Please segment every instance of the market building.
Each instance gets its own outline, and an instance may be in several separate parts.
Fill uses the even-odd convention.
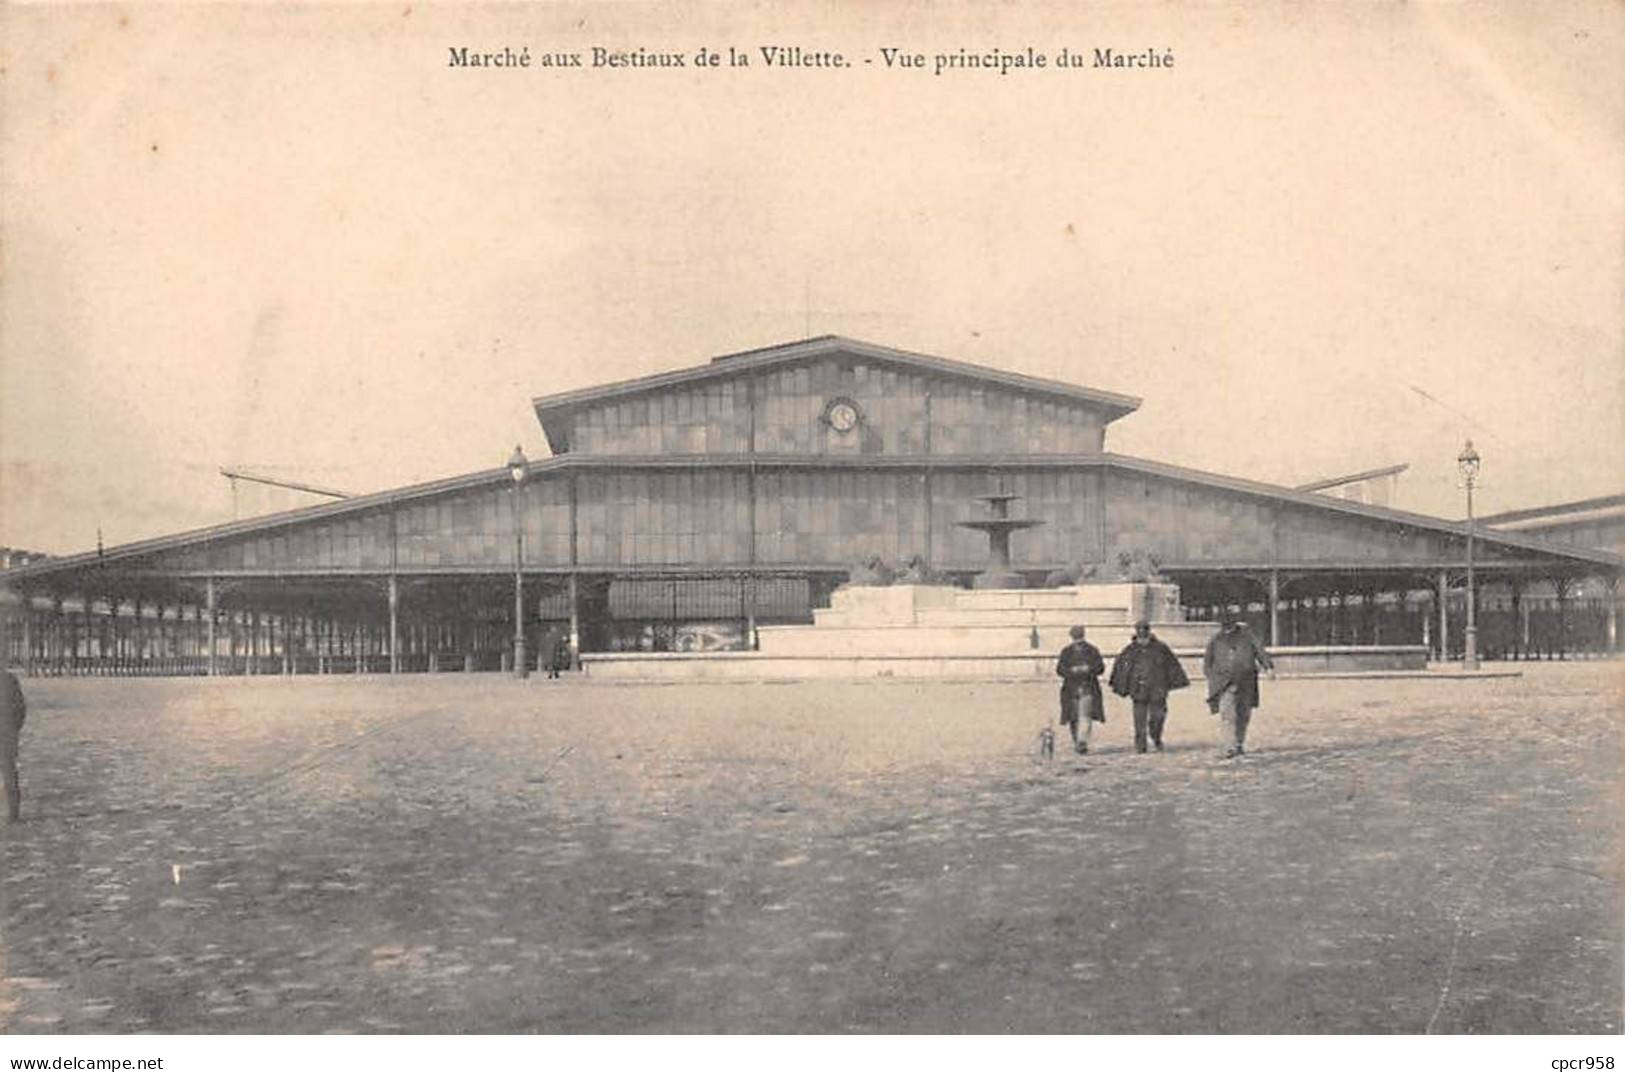
[[[978,496],[1004,492],[1038,525],[1013,536],[1010,566],[1035,586],[1155,564],[1198,618],[1225,604],[1245,608],[1272,643],[1427,643],[1444,655],[1459,647],[1467,525],[1456,521],[1109,452],[1108,428],[1140,407],[1137,398],[829,335],[715,358],[708,364],[534,399],[534,409],[553,455],[489,470],[6,569],[5,654],[32,673],[264,673],[495,670],[552,649],[551,637],[567,635],[575,652],[750,646],[758,624],[805,622],[859,563],[965,583],[987,564],[987,538],[959,523],[980,517]],[[1564,542],[1487,520],[1475,528],[1477,583],[1551,586],[1560,602],[1581,578],[1618,578],[1619,550]],[[1592,610],[1596,648],[1616,647],[1617,597]]]

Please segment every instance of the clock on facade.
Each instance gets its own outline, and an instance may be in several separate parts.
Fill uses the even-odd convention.
[[[862,416],[857,404],[849,398],[832,398],[826,405],[822,416],[825,423],[839,434],[849,432],[861,422]]]

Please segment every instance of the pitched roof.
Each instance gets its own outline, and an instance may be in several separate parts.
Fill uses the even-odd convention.
[[[563,431],[552,418],[563,416],[587,404],[687,385],[702,380],[725,378],[834,353],[847,354],[876,362],[910,368],[931,374],[972,380],[1039,395],[1092,404],[1105,411],[1108,423],[1132,412],[1142,403],[1137,397],[1006,371],[981,365],[907,351],[833,334],[722,355],[702,365],[533,398],[533,406],[551,445],[559,451]]]
[[[1465,537],[1467,523],[1381,506],[1371,505],[1313,492],[1197,470],[1137,457],[1107,453],[1100,455],[1101,463],[1128,470],[1300,505],[1320,510],[1349,514],[1370,520],[1398,524],[1424,530]],[[1581,560],[1604,566],[1619,567],[1621,557],[1605,550],[1578,547],[1500,530],[1484,530],[1481,520],[1475,530],[1475,539],[1487,544]]]
[[[506,484],[511,478],[508,468],[502,467],[296,508],[265,515],[185,531],[81,553],[47,557],[0,573],[0,582],[81,567],[113,562],[231,538],[250,536],[298,524],[363,513],[390,505],[476,487],[491,483]],[[531,474],[561,467],[567,460],[563,457],[530,462],[528,470]]]
[[[743,465],[875,468],[909,468],[926,465],[948,468],[987,466],[997,468],[1103,467],[1139,473],[1302,506],[1457,536],[1465,536],[1465,522],[1366,504],[1262,482],[1203,471],[1132,456],[1108,453],[1084,455],[1036,455],[1003,457],[992,460],[973,455],[869,456],[738,455],[725,458],[675,455],[597,457],[562,455],[530,463],[528,473],[623,468],[698,467]],[[505,484],[511,479],[507,467],[501,467],[115,546],[102,550],[49,558],[0,572],[0,582],[34,578],[80,567],[102,564],[374,510],[396,504],[492,484]],[[1475,537],[1488,546],[1497,546],[1618,569],[1623,559],[1610,551],[1559,543],[1526,534],[1478,528]]]

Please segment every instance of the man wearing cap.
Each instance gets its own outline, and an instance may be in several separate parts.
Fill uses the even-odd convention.
[[[1174,653],[1152,633],[1149,621],[1136,621],[1134,637],[1115,659],[1109,681],[1112,692],[1132,700],[1136,752],[1145,753],[1148,749],[1148,739],[1159,753],[1163,750],[1163,732],[1167,716],[1167,698],[1170,691],[1189,686],[1189,680]]]
[[[1210,641],[1205,651],[1204,666],[1210,711],[1220,714],[1225,758],[1233,758],[1244,754],[1244,742],[1251,714],[1259,705],[1258,670],[1262,668],[1273,673],[1273,661],[1242,621],[1226,608],[1220,615],[1221,629]]]
[[[1076,754],[1086,754],[1094,722],[1105,722],[1099,676],[1106,670],[1099,650],[1084,639],[1086,631],[1082,624],[1070,628],[1071,643],[1060,651],[1055,671],[1062,680],[1060,691],[1060,721],[1068,726]]]

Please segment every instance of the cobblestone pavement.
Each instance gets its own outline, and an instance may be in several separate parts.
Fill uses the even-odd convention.
[[[1216,725],[1193,689],[1175,697],[1167,754],[1133,755],[1127,711],[1114,702],[1095,754],[1040,761],[1035,741],[1054,704],[1053,688],[1035,684],[845,684],[617,687],[453,675],[391,679],[32,681],[24,750],[25,822],[5,832],[0,898],[0,1029],[10,1032],[640,1031],[1619,1032],[1622,1000],[1622,766],[1619,664],[1533,665],[1522,680],[1268,683],[1245,760],[1219,760]]]

